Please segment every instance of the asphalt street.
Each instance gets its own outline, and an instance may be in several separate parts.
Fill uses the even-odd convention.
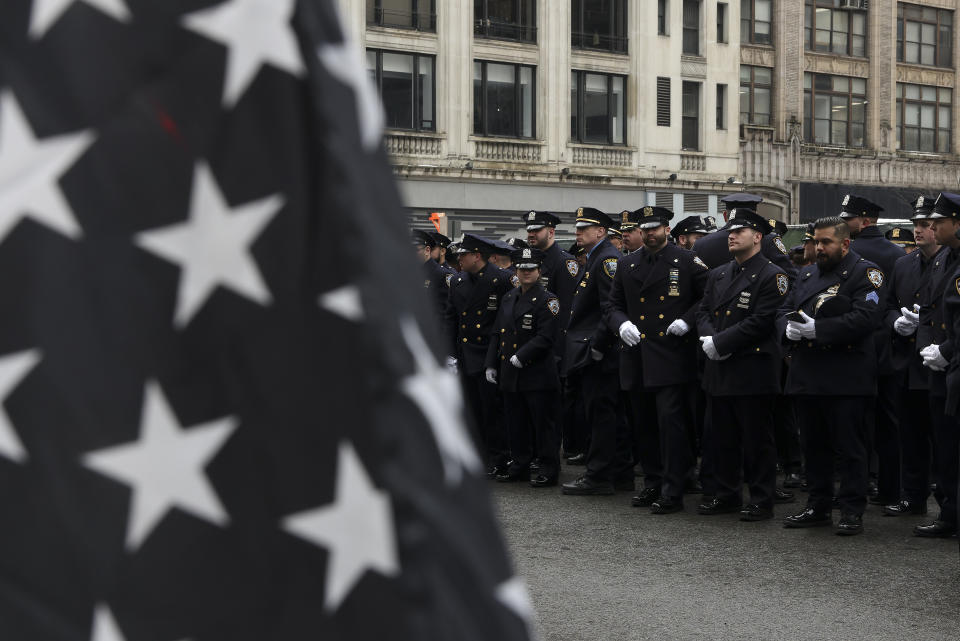
[[[865,534],[849,537],[836,536],[831,528],[783,529],[781,518],[801,509],[807,495],[797,492],[797,503],[776,506],[776,519],[754,523],[739,522],[737,514],[704,517],[694,512],[700,495],[686,495],[684,513],[654,516],[645,508],[631,508],[629,491],[606,497],[561,496],[559,488],[531,489],[526,483],[490,483],[495,508],[519,574],[526,578],[538,617],[540,639],[550,641],[655,639],[661,641],[696,639],[700,640],[859,639],[863,640],[960,639],[960,565],[957,539],[933,540],[912,537],[911,528],[929,517],[884,517],[877,506],[869,506],[864,518]],[[576,477],[584,467],[564,467],[561,483]],[[931,515],[936,515],[936,504],[930,500]]]

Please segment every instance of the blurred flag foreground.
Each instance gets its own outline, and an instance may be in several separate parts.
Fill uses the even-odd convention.
[[[523,585],[513,576],[464,424],[458,386],[438,362],[428,304],[418,283],[394,184],[381,146],[380,111],[355,51],[344,43],[331,0],[4,0],[0,5],[0,518],[0,638],[11,641],[221,641],[323,639],[526,639],[530,611]]]

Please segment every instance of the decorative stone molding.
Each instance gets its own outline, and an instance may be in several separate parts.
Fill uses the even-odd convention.
[[[541,159],[542,143],[535,141],[505,140],[497,140],[476,140],[474,157],[479,160],[518,163],[539,163]]]
[[[742,45],[740,50],[741,56],[741,63],[747,65],[775,67],[775,49],[772,47]]]
[[[411,133],[401,132],[387,132],[384,136],[384,142],[387,152],[392,156],[441,156],[445,136],[441,134]]]
[[[839,57],[828,55],[820,55],[807,51],[804,57],[804,72],[821,73],[867,78],[869,74],[869,62],[863,59]]]
[[[706,61],[703,57],[681,56],[681,76],[702,79],[706,79],[707,75],[707,66]]]
[[[955,74],[951,71],[935,69],[902,64],[900,62],[896,67],[896,81],[906,83],[953,88],[955,85]]]
[[[584,145],[568,145],[570,152],[571,163],[577,165],[597,166],[626,167],[632,166],[634,150],[627,148]]]
[[[702,155],[690,154],[681,154],[681,163],[680,167],[681,171],[695,171],[702,172],[706,171],[706,157]]]

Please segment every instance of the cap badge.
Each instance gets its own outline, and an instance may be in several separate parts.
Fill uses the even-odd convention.
[[[846,195],[845,195],[843,200],[842,202],[842,206],[847,206],[849,203],[850,199],[850,195],[848,194]]]
[[[522,255],[523,259],[527,259],[531,258],[531,253],[530,249],[524,249]]]
[[[924,205],[924,196],[919,196],[918,201],[917,199],[916,207],[923,207]]]
[[[650,206],[644,207],[643,214],[646,218],[647,217],[653,216],[653,208]]]
[[[629,222],[629,216],[630,212],[625,210],[621,213],[622,221],[625,224]]]
[[[900,238],[900,229],[895,227],[892,231],[892,237],[895,238]]]
[[[534,211],[530,211],[527,216],[528,220],[533,222],[536,218],[536,212]]]

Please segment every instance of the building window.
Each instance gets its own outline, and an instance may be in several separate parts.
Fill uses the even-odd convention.
[[[866,10],[839,9],[842,0],[805,0],[805,46],[807,50],[862,57],[866,57]]]
[[[386,51],[366,50],[368,74],[378,89],[382,100],[388,128],[421,131],[435,131],[435,58],[430,56]]]
[[[815,143],[861,147],[865,146],[866,98],[866,79],[823,74],[804,73],[804,139]]]
[[[390,27],[403,28],[434,32],[436,31],[436,0],[366,0],[366,16],[367,24]]]
[[[682,53],[690,55],[700,56],[700,0],[683,0],[683,46]]]
[[[684,81],[682,85],[682,149],[687,150],[700,150],[699,140],[700,90],[700,83]]]
[[[626,76],[591,73],[582,71],[573,71],[571,77],[571,140],[585,143],[618,145],[625,143],[626,135]]]
[[[717,3],[717,34],[716,38],[718,43],[727,43],[727,3]]]
[[[951,89],[898,83],[896,96],[897,102],[897,128],[898,148],[905,150],[945,153],[951,153],[952,93]]]
[[[531,138],[535,136],[535,69],[530,66],[478,61],[474,61],[474,134],[484,136],[498,136]]]
[[[772,0],[741,0],[741,42],[748,44],[771,44],[772,6]]]
[[[717,84],[716,89],[716,129],[721,130],[726,130],[726,108],[727,88],[727,84]]]
[[[668,77],[657,77],[657,126],[662,126],[669,127],[671,124],[671,98],[670,94],[671,88],[671,79]]]
[[[493,38],[525,42],[536,42],[537,38],[536,15],[536,0],[474,0],[475,17],[474,24],[474,34],[479,37]]]
[[[572,0],[572,47],[584,49],[595,49],[620,53],[627,53],[627,39],[626,0]]]
[[[952,11],[901,3],[898,3],[897,32],[897,61],[910,63],[944,67],[953,67],[952,54]]]
[[[658,0],[658,14],[657,31],[658,35],[669,35],[669,0]]]
[[[745,124],[767,126],[771,125],[772,68],[741,65],[740,70],[740,124]]]

